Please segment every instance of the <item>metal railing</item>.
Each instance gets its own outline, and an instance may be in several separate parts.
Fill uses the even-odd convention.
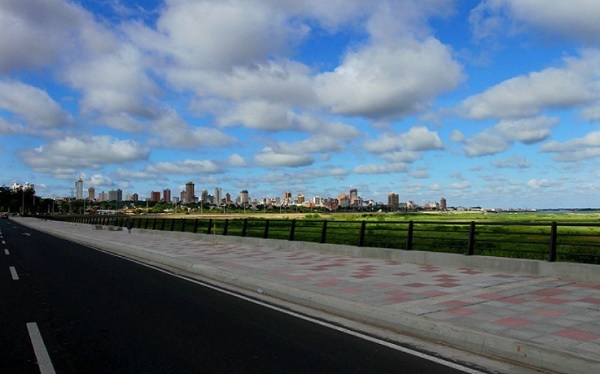
[[[105,225],[126,227],[128,219],[134,228],[260,238],[384,248],[455,253],[467,255],[478,255],[546,260],[551,262],[558,261],[600,264],[600,223],[576,223],[540,222],[530,223],[498,222],[390,221],[349,221],[297,219],[181,219],[158,217],[84,215],[70,216],[45,216],[49,219],[98,225]]]

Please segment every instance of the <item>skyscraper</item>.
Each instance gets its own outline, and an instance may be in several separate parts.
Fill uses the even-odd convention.
[[[358,203],[358,198],[357,189],[353,188],[355,189],[350,189],[350,195],[349,197],[351,206],[352,205],[357,205]]]
[[[194,183],[190,181],[191,182],[186,183],[185,194],[185,202],[187,203],[191,203],[195,201],[195,193],[194,189],[195,187]]]
[[[398,209],[399,207],[399,195],[396,193],[392,193],[388,195],[388,207],[391,209]]]
[[[171,202],[171,193],[170,189],[164,189],[163,192],[163,200],[166,204],[167,203]]]
[[[75,183],[75,196],[76,200],[83,200],[84,197],[83,192],[83,181],[80,177]]]
[[[93,187],[89,187],[88,190],[88,198],[91,200],[95,200],[95,188]]]
[[[222,189],[218,187],[216,188],[215,189],[215,204],[221,204],[223,198],[222,193]]]

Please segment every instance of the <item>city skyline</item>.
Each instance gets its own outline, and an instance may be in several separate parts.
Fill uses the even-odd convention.
[[[0,185],[33,180],[39,197],[81,195],[72,182],[80,179],[100,190],[136,191],[143,200],[153,191],[182,191],[190,180],[201,186],[217,186],[234,194],[246,189],[256,196],[278,196],[287,189],[311,196],[336,196],[339,191],[358,189],[364,198],[385,202],[392,191],[416,202],[438,201],[443,196],[454,206],[480,206],[502,208],[600,208],[600,39],[600,2],[584,1],[573,7],[559,1],[519,0],[363,0],[341,1],[211,0],[83,1],[51,0],[40,2],[9,0],[0,2],[0,23],[11,25],[0,39],[0,166]]]

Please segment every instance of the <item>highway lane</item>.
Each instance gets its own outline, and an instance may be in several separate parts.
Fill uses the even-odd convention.
[[[53,368],[60,373],[144,372],[149,373],[233,372],[290,373],[344,372],[381,373],[457,373],[462,371],[385,346],[312,323],[157,270],[21,226],[11,221],[2,220],[0,227],[3,244],[2,275],[0,280],[2,333],[0,372],[39,372],[38,361],[26,323],[35,323],[38,327]],[[17,270],[18,280],[13,279],[10,266]]]

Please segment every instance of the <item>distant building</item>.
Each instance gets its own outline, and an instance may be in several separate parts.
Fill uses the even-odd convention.
[[[300,205],[304,203],[305,202],[305,198],[304,194],[298,194],[297,198],[298,200],[298,204],[300,204]]]
[[[116,189],[118,190],[110,190],[108,194],[108,200],[111,201],[122,201],[122,190],[120,189]]]
[[[247,205],[249,202],[249,193],[247,190],[243,190],[240,192],[239,199],[239,203],[243,205]]]
[[[187,203],[191,203],[195,201],[195,193],[194,189],[195,187],[194,183],[190,181],[191,182],[186,183],[185,188],[185,202]]]
[[[164,189],[163,192],[163,201],[166,203],[170,203],[171,201],[171,193],[170,189]]]
[[[95,192],[95,188],[93,187],[89,187],[88,190],[88,197],[90,200],[94,200],[96,199]]]
[[[223,198],[222,189],[218,187],[216,189],[215,187],[214,203],[217,204],[221,204]]]
[[[158,191],[152,191],[151,194],[150,201],[157,202],[159,202],[161,198],[160,196],[160,192]]]
[[[350,205],[359,205],[359,201],[358,196],[357,189],[351,189],[349,195]]]
[[[392,193],[388,195],[388,207],[391,209],[397,210],[399,207],[399,203],[400,203],[399,199],[399,195],[396,193]]]
[[[134,193],[133,195],[132,193],[131,199],[134,203],[135,202],[139,201],[139,195],[136,193]]]
[[[447,211],[447,202],[445,198],[443,196],[440,201],[440,209],[445,211],[446,209]]]
[[[83,195],[83,181],[80,177],[75,183],[75,199],[78,200],[83,200],[84,196]]]

